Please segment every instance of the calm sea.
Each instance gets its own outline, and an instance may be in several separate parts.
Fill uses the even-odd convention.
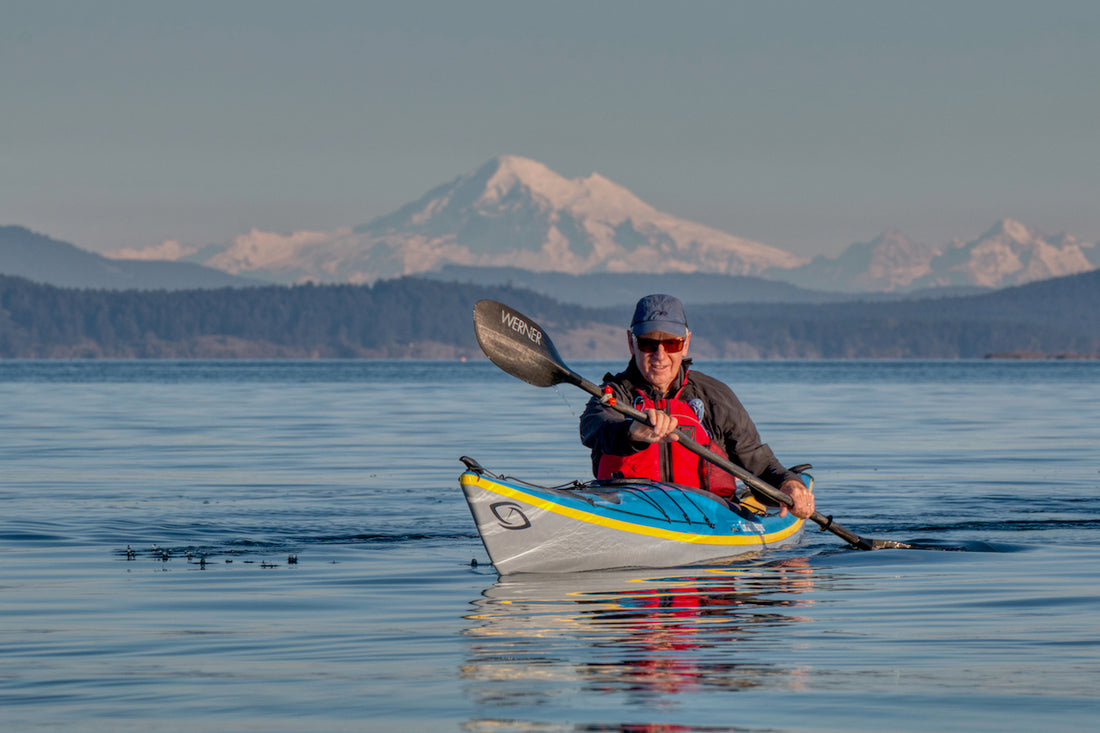
[[[486,731],[1093,731],[1100,712],[1100,362],[904,362],[704,363],[697,366],[733,384],[781,461],[814,463],[819,509],[864,536],[919,542],[937,549],[867,552],[845,549],[833,535],[810,530],[798,547],[712,567],[497,579],[458,489],[459,457],[468,454],[493,471],[553,484],[587,475],[588,461],[575,432],[585,395],[570,387],[540,390],[512,379],[489,364],[417,362],[4,362],[0,367],[0,725],[3,731]],[[572,364],[593,381],[618,364]]]

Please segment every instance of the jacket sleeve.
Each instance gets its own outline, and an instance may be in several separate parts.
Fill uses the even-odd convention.
[[[776,487],[788,479],[798,479],[798,475],[788,470],[781,464],[767,444],[763,442],[753,421],[739,399],[728,386],[721,382],[708,378],[701,385],[709,394],[709,402],[714,414],[714,423],[722,438],[726,450],[731,460],[745,468],[764,481]]]
[[[579,429],[582,444],[591,449],[592,455],[593,476],[603,455],[616,455],[620,456],[631,455],[645,448],[645,444],[637,443],[629,438],[630,420],[602,402],[597,397],[591,397],[580,419]],[[614,396],[619,400],[629,399],[622,387],[613,384]]]

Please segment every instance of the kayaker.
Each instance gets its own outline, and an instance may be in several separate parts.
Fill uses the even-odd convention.
[[[672,295],[654,294],[639,299],[627,335],[631,360],[623,373],[605,375],[604,382],[616,399],[647,413],[650,425],[626,418],[596,398],[590,399],[580,420],[581,442],[592,451],[593,474],[598,478],[649,478],[704,488],[726,498],[734,497],[733,477],[678,445],[673,431],[678,427],[698,442],[723,455],[793,498],[792,513],[805,519],[814,512],[814,496],[798,476],[781,465],[767,444],[763,443],[751,418],[732,390],[718,379],[690,369],[691,361],[688,357],[691,335],[682,303]],[[780,508],[780,515],[788,513],[785,506]]]

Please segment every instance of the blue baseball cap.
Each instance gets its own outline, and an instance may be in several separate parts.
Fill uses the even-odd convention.
[[[673,296],[664,294],[652,294],[644,297],[638,301],[630,327],[633,334],[638,335],[658,331],[669,333],[675,336],[686,336],[688,329],[686,317],[681,301]]]

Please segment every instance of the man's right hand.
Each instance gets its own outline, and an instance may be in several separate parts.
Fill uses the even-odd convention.
[[[676,441],[677,437],[674,433],[678,425],[677,419],[665,412],[649,408],[646,412],[648,424],[642,423],[636,420],[632,422],[629,431],[631,439],[638,442],[655,443]]]

